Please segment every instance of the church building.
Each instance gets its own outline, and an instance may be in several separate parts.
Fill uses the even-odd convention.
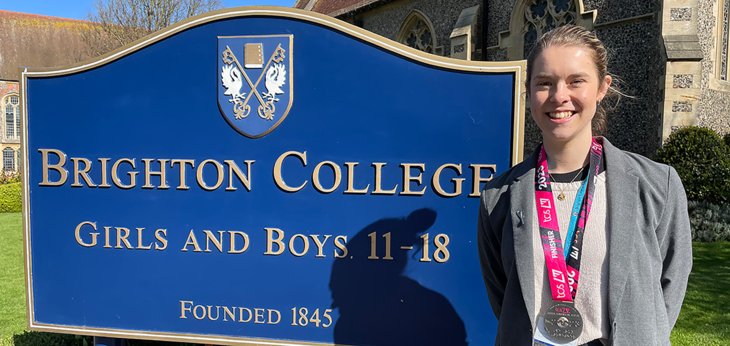
[[[619,147],[651,157],[672,131],[682,126],[695,125],[709,127],[723,134],[730,131],[730,87],[728,63],[730,0],[449,0],[300,0],[295,3],[296,8],[318,12],[337,18],[425,52],[464,60],[499,61],[524,59],[538,37],[552,28],[571,23],[595,31],[609,51],[609,72],[619,79],[618,87],[626,95],[614,109],[608,111],[608,138]],[[527,121],[525,152],[530,152],[537,143],[539,135],[534,123]]]

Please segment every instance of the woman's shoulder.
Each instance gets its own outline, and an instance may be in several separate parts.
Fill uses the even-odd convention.
[[[606,152],[606,165],[618,165],[624,170],[630,172],[635,172],[639,177],[658,178],[662,177],[665,178],[674,173],[674,170],[668,165],[654,161],[640,154],[623,150],[616,147],[606,140],[604,140],[604,145]]]
[[[510,187],[516,182],[527,177],[531,179],[534,174],[534,166],[535,158],[533,154],[518,164],[503,172],[485,184],[485,186],[482,192],[482,202],[487,205],[493,205],[500,199],[502,195],[508,192]]]
[[[530,156],[528,158],[504,172],[501,173],[496,177],[490,181],[485,185],[485,190],[490,190],[501,189],[506,187],[510,185],[513,181],[517,180],[528,172],[534,168],[534,160],[530,160]]]
[[[606,146],[606,165],[609,171],[617,172],[617,169],[638,177],[640,186],[642,191],[655,191],[658,195],[665,196],[669,194],[671,190],[684,190],[681,181],[675,169],[667,164],[657,162],[639,154],[622,150],[615,147],[608,143]]]

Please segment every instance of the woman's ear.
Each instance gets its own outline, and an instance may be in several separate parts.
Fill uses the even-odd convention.
[[[599,87],[599,91],[598,98],[599,102],[604,98],[610,88],[612,82],[612,78],[610,75],[606,75],[603,80],[600,84]]]

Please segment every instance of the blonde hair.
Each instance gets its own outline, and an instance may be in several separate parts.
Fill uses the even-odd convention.
[[[569,46],[582,47],[588,49],[593,57],[593,61],[597,71],[599,83],[603,81],[608,74],[607,67],[608,63],[607,50],[603,44],[594,33],[579,26],[573,25],[565,25],[554,29],[542,35],[532,48],[527,59],[527,71],[526,88],[529,93],[533,66],[535,59],[547,48],[553,46]],[[599,102],[596,107],[596,114],[594,115],[592,125],[594,134],[604,134],[607,128],[607,124],[606,109],[603,102]],[[614,99],[613,105],[616,105],[622,93],[615,86],[609,86],[604,99]]]

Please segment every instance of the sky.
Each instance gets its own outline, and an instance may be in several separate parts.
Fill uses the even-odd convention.
[[[0,0],[0,10],[4,10],[68,18],[81,19],[87,19],[89,14],[93,10],[97,0],[65,0],[61,1],[55,0]],[[228,8],[232,7],[265,5],[272,6],[281,6],[292,7],[296,0],[221,0],[222,8]]]

